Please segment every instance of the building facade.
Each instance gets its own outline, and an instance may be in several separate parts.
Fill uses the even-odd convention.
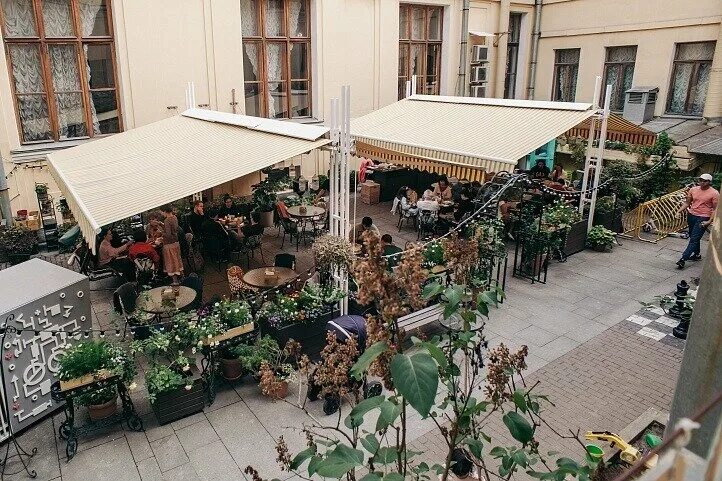
[[[717,0],[676,1],[669,0],[437,0],[151,0],[1,0],[3,55],[0,59],[0,149],[13,210],[35,210],[34,183],[48,183],[50,194],[57,193],[43,160],[47,153],[175,115],[186,108],[186,83],[194,82],[196,106],[217,110],[319,123],[329,118],[330,99],[339,95],[341,85],[350,85],[352,116],[362,115],[406,96],[406,81],[416,74],[419,93],[590,102],[597,74],[612,86],[612,110],[623,109],[624,90],[635,85],[659,88],[653,114],[714,119],[722,118],[722,3]],[[468,2],[468,34],[462,32]],[[238,184],[235,189],[246,190],[251,181]]]

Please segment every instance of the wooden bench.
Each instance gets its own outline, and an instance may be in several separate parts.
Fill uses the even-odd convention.
[[[404,331],[409,332],[439,320],[441,315],[443,314],[444,307],[440,304],[435,304],[401,317],[398,320],[398,327]]]

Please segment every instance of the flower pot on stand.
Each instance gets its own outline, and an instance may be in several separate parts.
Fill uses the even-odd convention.
[[[279,381],[275,383],[273,387],[270,391],[266,393],[267,396],[275,400],[280,400],[285,399],[288,395],[289,386],[287,381]]]
[[[274,224],[274,213],[271,209],[271,211],[260,212],[259,215],[260,217],[259,222],[261,226],[266,227],[272,227]]]
[[[221,369],[221,373],[223,378],[229,381],[235,381],[243,376],[242,362],[237,358],[226,359],[222,358],[220,360]]]
[[[88,408],[89,416],[91,420],[96,421],[102,420],[114,415],[117,410],[117,396],[111,400],[105,403],[97,405],[89,405]]]

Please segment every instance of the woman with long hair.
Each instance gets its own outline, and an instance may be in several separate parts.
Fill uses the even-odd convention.
[[[180,246],[178,239],[179,226],[178,221],[170,205],[165,205],[160,209],[165,219],[163,225],[163,246],[162,250],[164,271],[172,278],[173,285],[178,285],[183,274],[183,265]]]

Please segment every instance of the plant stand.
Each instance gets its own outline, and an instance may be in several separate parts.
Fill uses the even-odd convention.
[[[216,393],[215,386],[217,366],[218,361],[216,357],[218,353],[221,349],[240,337],[255,331],[255,327],[254,323],[249,323],[229,330],[224,333],[205,340],[203,343],[201,365],[202,370],[201,375],[204,390],[207,397],[208,404],[212,405],[215,399]]]
[[[124,384],[118,376],[112,376],[95,378],[91,375],[64,383],[57,381],[51,386],[51,396],[54,402],[65,402],[64,410],[65,414],[65,420],[61,422],[58,432],[61,439],[66,440],[66,447],[67,463],[77,453],[78,437],[93,431],[115,424],[125,422],[128,428],[134,431],[143,431],[143,424],[136,412],[128,391]],[[114,385],[121,400],[121,412],[102,420],[87,423],[82,426],[75,426],[75,398],[83,394],[89,394]]]
[[[267,324],[263,326],[263,334],[267,334],[277,341],[281,349],[287,343],[289,339],[293,339],[301,344],[301,352],[307,355],[313,360],[320,358],[320,353],[326,343],[326,326],[327,322],[341,314],[337,309],[330,309],[309,323],[298,323],[278,328],[273,327]]]

